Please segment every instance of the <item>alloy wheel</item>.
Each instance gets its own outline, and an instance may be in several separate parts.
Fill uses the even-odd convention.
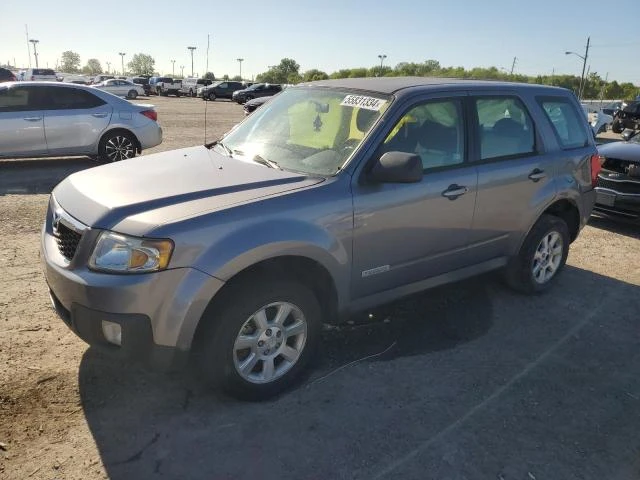
[[[544,284],[551,280],[558,270],[562,262],[563,252],[564,247],[562,237],[557,231],[551,231],[542,238],[535,252],[532,264],[532,272],[534,280],[539,284]]]
[[[107,141],[105,145],[105,154],[108,160],[112,162],[133,158],[136,153],[136,148],[132,141],[127,136],[121,135],[117,135],[110,138]]]
[[[253,384],[264,384],[272,382],[286,374],[298,361],[306,343],[307,337],[307,321],[303,313],[297,306],[287,302],[275,302],[261,308],[249,317],[243,325],[236,337],[233,348],[233,357],[236,370],[243,379]]]

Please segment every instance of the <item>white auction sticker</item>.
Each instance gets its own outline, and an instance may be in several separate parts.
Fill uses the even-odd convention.
[[[343,106],[347,106],[361,108],[369,110],[378,111],[383,107],[386,102],[385,100],[380,99],[372,97],[359,95],[347,95],[343,100],[340,105]]]

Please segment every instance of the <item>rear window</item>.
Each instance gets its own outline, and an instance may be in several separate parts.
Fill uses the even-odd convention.
[[[18,88],[4,89],[0,89],[0,112],[23,111],[29,108],[29,95],[31,91],[30,89],[17,87]]]
[[[55,72],[51,69],[33,69],[33,75],[55,75]]]
[[[106,103],[101,99],[89,92],[81,89],[61,87],[48,87],[46,104],[45,108],[57,110],[64,109],[88,109],[97,107]]]
[[[553,127],[557,139],[563,149],[580,148],[588,145],[589,141],[587,134],[586,121],[586,117],[582,112],[578,112],[572,102],[567,99],[559,97],[553,98],[539,98],[538,101]]]

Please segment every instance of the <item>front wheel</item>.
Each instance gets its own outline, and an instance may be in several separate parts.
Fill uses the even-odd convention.
[[[302,284],[290,281],[272,281],[257,277],[231,288],[222,303],[210,317],[202,320],[209,322],[203,333],[199,349],[200,367],[207,380],[215,386],[238,398],[257,400],[272,397],[292,385],[299,377],[311,359],[320,337],[321,321],[319,304],[313,292]]]
[[[135,157],[137,152],[136,143],[132,135],[124,132],[114,132],[112,133],[108,133],[101,141],[99,147],[99,158],[105,162],[114,162],[129,159]]]
[[[569,232],[566,222],[560,218],[552,215],[543,214],[533,227],[523,243],[517,256],[512,258],[506,268],[506,280],[511,287],[520,292],[530,294],[541,292],[549,288],[566,263],[570,241]]]
[[[620,133],[624,130],[624,126],[622,121],[618,118],[616,118],[612,123],[611,128],[613,132],[614,133],[618,134]]]
[[[138,95],[136,90],[130,90],[127,95],[127,98],[130,99],[136,99]]]
[[[210,92],[207,97],[210,101],[214,101],[216,100],[216,96],[214,92]]]

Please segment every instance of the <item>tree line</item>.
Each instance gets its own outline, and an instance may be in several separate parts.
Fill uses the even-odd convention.
[[[462,67],[444,67],[436,60],[430,59],[421,63],[409,62],[398,63],[395,67],[385,66],[360,67],[340,70],[328,73],[315,68],[301,72],[299,64],[292,58],[283,58],[280,63],[257,75],[255,80],[258,82],[288,84],[318,80],[386,76],[418,76],[509,81],[557,86],[569,89],[577,93],[580,85],[580,77],[575,75],[543,75],[531,76],[506,72],[495,67],[466,69]],[[640,93],[640,88],[629,82],[606,81],[596,72],[591,72],[585,80],[583,98],[632,99]],[[80,55],[72,51],[66,51],[62,53],[60,69],[67,73],[81,73],[94,75],[105,72],[99,60],[94,58],[89,59],[85,66],[81,67]],[[151,55],[136,52],[126,64],[128,72],[134,75],[154,75],[155,61]],[[222,80],[243,80],[238,76],[223,75]],[[215,79],[215,75],[208,71],[204,78]],[[110,70],[118,71],[117,64]]]

